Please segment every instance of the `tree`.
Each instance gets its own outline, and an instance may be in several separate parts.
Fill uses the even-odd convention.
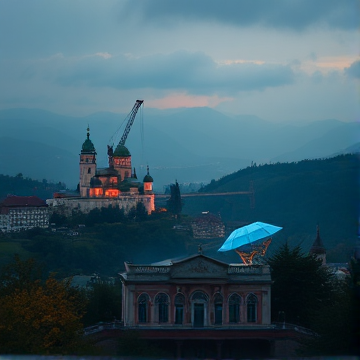
[[[312,321],[317,311],[330,302],[332,287],[331,281],[332,277],[328,270],[321,265],[321,261],[317,259],[312,255],[306,255],[302,253],[300,247],[298,246],[291,250],[286,242],[268,261],[271,271],[273,283],[272,290],[272,317],[273,321],[279,320],[279,314],[285,317],[286,322],[297,324],[307,327],[311,327]]]
[[[85,300],[80,291],[70,286],[70,281],[60,282],[51,277],[42,282],[39,272],[39,267],[33,259],[22,261],[17,257],[13,264],[8,265],[1,274],[0,290],[0,353],[35,354],[74,353],[83,343],[81,334],[82,326],[81,319],[84,313]]]
[[[117,319],[117,320],[121,319],[121,305],[122,301],[121,292],[121,286],[119,283],[111,284],[104,281],[100,281],[100,282],[92,284],[91,288],[86,291],[88,300],[86,311],[86,315],[84,317],[84,322],[85,326],[93,325],[101,321],[108,322]]]
[[[178,183],[176,180],[175,184],[171,184],[170,187],[170,194],[171,192],[170,198],[167,202],[167,206],[169,211],[177,218],[180,214],[182,210],[182,201],[180,192],[180,188]]]

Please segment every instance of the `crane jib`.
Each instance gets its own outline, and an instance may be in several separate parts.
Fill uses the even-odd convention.
[[[136,101],[129,115],[129,119],[123,134],[119,142],[119,145],[125,145],[126,140],[131,128],[134,121],[139,108],[143,103],[145,101],[141,100],[136,100]]]

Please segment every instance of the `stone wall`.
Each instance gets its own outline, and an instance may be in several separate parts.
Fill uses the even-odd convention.
[[[143,203],[148,214],[155,210],[154,194],[150,194],[148,195],[122,195],[118,198],[55,198],[46,200],[46,202],[49,206],[51,213],[56,212],[66,216],[71,216],[74,211],[79,211],[86,214],[96,208],[100,209],[104,207],[106,208],[110,206],[117,207],[124,210],[126,215],[132,208],[137,206],[139,202]]]

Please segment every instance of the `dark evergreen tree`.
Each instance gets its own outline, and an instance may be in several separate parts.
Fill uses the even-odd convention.
[[[291,323],[311,328],[315,314],[324,306],[329,303],[331,299],[332,283],[332,276],[327,268],[322,266],[321,261],[317,259],[312,255],[306,255],[302,253],[301,248],[298,246],[291,250],[286,242],[268,261],[271,271],[273,283],[272,290],[272,321],[284,321]]]
[[[86,313],[83,320],[85,326],[93,325],[101,321],[107,322],[121,319],[121,305],[122,301],[121,296],[121,284],[119,283],[112,284],[102,280],[98,282],[93,284],[86,292],[86,294],[88,301],[86,309]]]
[[[175,184],[171,184],[170,187],[170,191],[171,195],[169,200],[167,202],[167,207],[169,212],[170,212],[176,217],[180,216],[182,209],[182,201],[180,192],[180,188],[178,183],[176,180]]]

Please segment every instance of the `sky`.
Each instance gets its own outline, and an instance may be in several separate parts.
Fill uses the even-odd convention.
[[[291,122],[336,119],[347,122],[360,120],[360,65],[359,48],[360,0],[181,0],[102,0],[0,0],[0,109],[15,108],[38,108],[66,115],[81,116],[103,111],[129,113],[136,99],[144,99],[145,108],[209,107],[225,113],[254,115],[273,122]]]

